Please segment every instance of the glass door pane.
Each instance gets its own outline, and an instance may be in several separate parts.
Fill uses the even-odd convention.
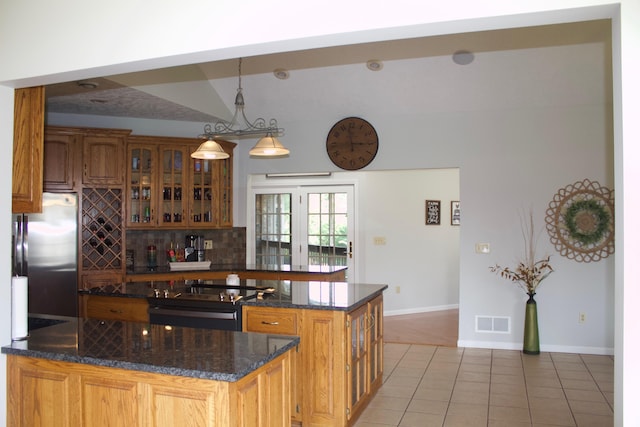
[[[161,213],[162,217],[160,223],[163,225],[182,224],[184,220],[183,195],[183,151],[166,148],[161,149],[162,169],[162,211]]]
[[[347,216],[348,210],[348,202],[347,193],[307,193],[307,257],[309,266],[347,266],[348,247],[349,245]]]
[[[255,201],[255,261],[257,265],[269,265],[277,266],[292,265],[291,245],[292,241],[292,217],[291,204],[292,196],[289,192],[281,194],[256,194]]]

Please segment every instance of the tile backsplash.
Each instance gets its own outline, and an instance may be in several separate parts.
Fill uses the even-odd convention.
[[[126,248],[128,252],[133,250],[133,258],[135,267],[142,267],[147,265],[147,247],[154,244],[157,249],[157,265],[165,265],[167,261],[167,250],[171,247],[171,243],[178,243],[184,248],[186,235],[203,235],[205,240],[212,240],[213,248],[205,250],[205,259],[210,261],[214,264],[246,264],[246,227],[238,227],[230,229],[223,229],[163,230],[126,230]]]

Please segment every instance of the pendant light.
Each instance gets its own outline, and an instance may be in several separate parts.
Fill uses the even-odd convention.
[[[225,159],[230,157],[217,142],[210,138],[206,141],[201,144],[196,151],[191,154],[191,158],[210,160],[218,160]]]
[[[276,119],[270,119],[269,125],[264,118],[259,118],[252,122],[248,120],[244,112],[244,100],[241,82],[241,72],[242,58],[240,58],[238,68],[238,87],[235,102],[235,112],[231,122],[221,121],[212,124],[205,124],[204,133],[199,136],[208,140],[200,146],[197,151],[190,155],[194,158],[223,159],[221,152],[225,154],[220,145],[215,142],[216,139],[239,139],[263,135],[250,151],[250,156],[269,157],[278,157],[289,154],[289,150],[284,147],[276,137],[284,134],[284,129],[279,128]]]
[[[269,132],[266,136],[261,138],[256,144],[249,152],[250,156],[265,157],[270,157],[283,156],[289,154],[290,151],[281,144],[282,143]]]

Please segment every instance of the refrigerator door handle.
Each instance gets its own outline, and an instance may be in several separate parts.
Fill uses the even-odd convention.
[[[22,275],[28,276],[28,245],[28,215],[23,215],[23,219],[22,226],[23,229],[22,234],[22,246],[21,250],[22,254]]]
[[[13,266],[13,275],[23,275],[23,215],[18,215],[15,219],[14,225],[13,240]]]

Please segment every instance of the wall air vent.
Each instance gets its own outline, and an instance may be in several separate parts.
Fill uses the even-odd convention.
[[[500,333],[507,334],[511,333],[511,318],[503,316],[485,316],[477,315],[475,318],[475,331],[479,333]]]

